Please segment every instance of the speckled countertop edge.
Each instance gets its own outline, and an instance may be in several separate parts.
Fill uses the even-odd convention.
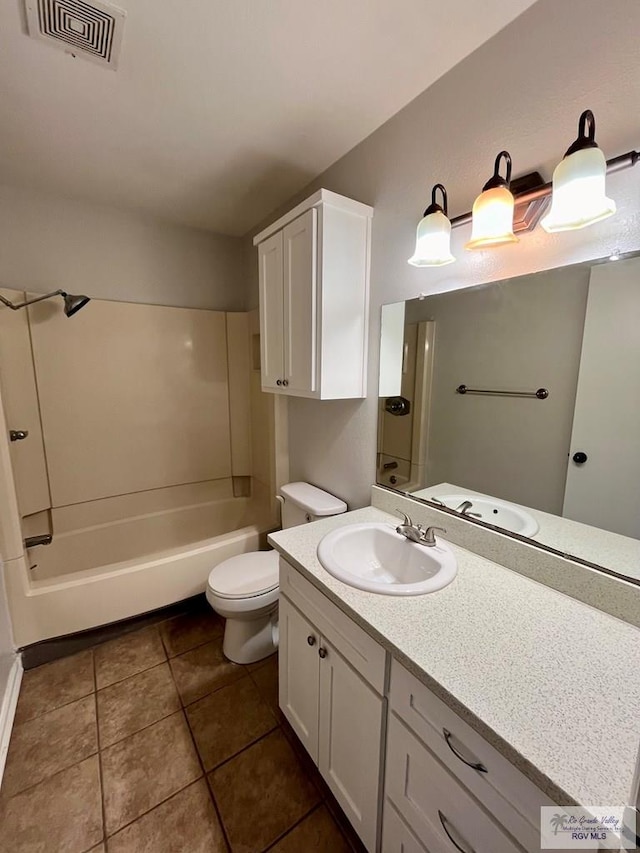
[[[504,567],[452,544],[458,563],[458,577],[446,588],[430,595],[402,598],[369,593],[349,587],[328,574],[317,560],[316,551],[320,539],[333,528],[363,521],[397,522],[387,513],[371,507],[269,535],[269,542],[312,583],[379,642],[557,804],[627,804],[631,802],[640,742],[640,681],[633,675],[640,670],[640,630]]]

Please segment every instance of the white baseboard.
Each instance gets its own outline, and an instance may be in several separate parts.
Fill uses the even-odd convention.
[[[0,785],[1,785],[8,751],[19,693],[23,672],[20,656],[18,654],[12,663],[4,693],[1,699],[0,710]]]

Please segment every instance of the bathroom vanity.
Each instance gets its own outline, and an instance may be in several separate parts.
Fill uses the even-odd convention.
[[[404,597],[375,594],[348,586],[326,572],[316,558],[317,545],[330,530],[353,523],[380,522],[398,524],[397,518],[373,507],[270,535],[270,541],[280,554],[280,706],[368,850],[386,853],[533,853],[540,850],[540,806],[635,804],[637,793],[636,759],[640,737],[640,685],[628,675],[640,667],[640,633],[638,629],[452,543],[458,566],[457,576],[447,587],[429,595]]]

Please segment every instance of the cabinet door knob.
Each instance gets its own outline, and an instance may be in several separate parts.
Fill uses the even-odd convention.
[[[309,635],[307,638],[307,642],[309,646],[313,646],[315,644],[316,640],[316,639],[313,635]]]
[[[287,379],[285,379],[282,381],[282,385],[284,386],[288,386],[289,383]]]
[[[276,386],[281,386],[283,383],[281,379],[278,379],[276,383],[278,385]]]
[[[320,647],[318,651],[319,656],[323,659],[326,658],[327,654],[326,648]]]
[[[28,437],[29,433],[28,430],[10,430],[9,433],[10,441],[12,442],[19,441],[23,440]]]
[[[572,460],[577,464],[583,464],[587,461],[588,457],[586,453],[582,451],[578,451],[573,454]]]

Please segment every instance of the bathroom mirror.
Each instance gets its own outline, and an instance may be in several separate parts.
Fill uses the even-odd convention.
[[[468,516],[471,520],[496,527],[640,584],[640,256],[586,263],[383,306],[377,468],[377,483]]]

